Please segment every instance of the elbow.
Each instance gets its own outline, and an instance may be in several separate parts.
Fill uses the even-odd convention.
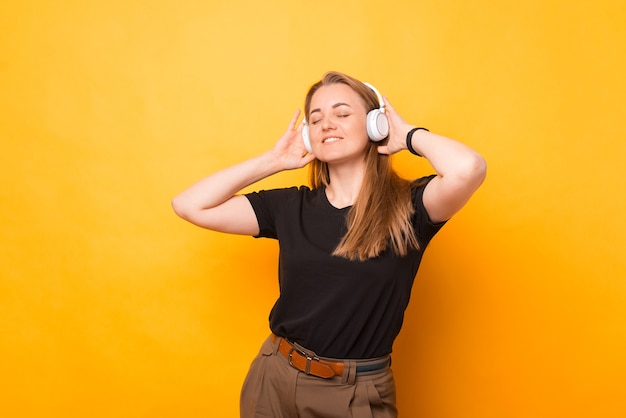
[[[476,153],[473,159],[473,164],[472,164],[474,176],[478,179],[480,185],[485,179],[487,174],[487,163],[485,159],[480,154]]]
[[[178,195],[171,200],[171,204],[172,208],[176,214],[177,215],[183,219],[188,220],[189,218],[189,210],[188,205],[186,205],[183,198],[179,195]]]
[[[473,151],[457,168],[458,169],[457,176],[463,180],[467,184],[472,184],[476,189],[482,184],[486,177],[487,171],[487,164],[485,159],[479,154]]]

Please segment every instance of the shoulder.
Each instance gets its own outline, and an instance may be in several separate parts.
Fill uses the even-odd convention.
[[[285,203],[292,203],[295,201],[303,200],[308,196],[313,195],[315,191],[306,186],[293,186],[293,187],[262,190],[246,193],[245,195],[254,207],[258,207],[259,205],[268,206],[280,205],[285,206]]]
[[[291,197],[301,196],[309,194],[313,192],[309,187],[305,186],[291,186],[293,187],[270,189],[264,189],[244,194],[247,197],[268,199],[293,198]]]
[[[440,229],[446,222],[433,222],[428,214],[423,202],[424,191],[431,180],[435,178],[436,174],[425,176],[414,180],[411,184],[411,196],[413,205],[415,209],[414,218],[421,227],[422,229],[425,226],[429,228],[434,228],[434,232]]]
[[[436,174],[433,174],[416,179],[411,182],[411,192],[414,202],[416,198],[420,198],[418,199],[421,200],[423,193],[426,187],[431,180],[436,177]]]
[[[249,201],[256,216],[259,226],[259,232],[258,237],[278,238],[278,234],[279,224],[292,223],[302,206],[302,202],[306,200],[305,196],[310,194],[311,190],[307,187],[303,186],[299,187],[292,187],[262,190],[246,193],[245,196]]]

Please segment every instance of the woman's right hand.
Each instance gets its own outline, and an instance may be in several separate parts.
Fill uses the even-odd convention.
[[[300,110],[297,110],[292,118],[286,131],[275,144],[270,153],[274,161],[278,162],[282,170],[287,170],[296,169],[304,167],[315,159],[315,155],[307,152],[302,139],[302,130],[305,124],[301,123],[296,127],[297,121],[300,115]]]

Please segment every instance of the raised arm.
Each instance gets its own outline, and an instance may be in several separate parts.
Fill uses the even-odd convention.
[[[428,160],[435,170],[437,175],[425,188],[423,198],[424,205],[431,219],[435,223],[448,220],[464,206],[486,177],[486,162],[480,154],[471,148],[459,142],[441,135],[436,134],[420,128],[412,136],[410,143],[415,151]],[[387,145],[379,147],[379,152],[386,154],[392,154],[408,147],[406,141],[408,132],[416,127],[404,121],[385,98],[385,103],[390,126],[390,133]]]
[[[304,167],[315,158],[312,154],[307,154],[301,139],[301,133],[302,125],[294,128],[300,113],[298,110],[292,119],[286,132],[278,141],[271,150],[245,161],[217,172],[199,181],[175,197],[172,201],[172,206],[175,212],[182,218],[198,226],[220,232],[248,235],[258,235],[259,227],[256,216],[246,196],[236,194],[244,188],[260,180],[280,171]]]

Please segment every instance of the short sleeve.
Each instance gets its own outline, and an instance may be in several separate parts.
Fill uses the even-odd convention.
[[[249,201],[256,215],[259,227],[259,233],[256,238],[264,237],[267,238],[277,238],[274,220],[272,212],[269,206],[265,195],[266,191],[262,191],[258,192],[255,192],[244,194]]]
[[[436,175],[432,175],[423,177],[416,180],[412,183],[412,200],[415,212],[413,218],[413,226],[420,245],[423,249],[427,245],[437,232],[445,225],[446,221],[438,223],[433,223],[430,219],[423,202],[423,194],[427,185]]]
[[[256,215],[259,226],[259,233],[255,238],[267,238],[278,239],[277,226],[276,222],[282,211],[285,207],[285,202],[289,201],[290,196],[293,196],[298,189],[296,186],[291,188],[266,190],[245,194],[251,205]]]

